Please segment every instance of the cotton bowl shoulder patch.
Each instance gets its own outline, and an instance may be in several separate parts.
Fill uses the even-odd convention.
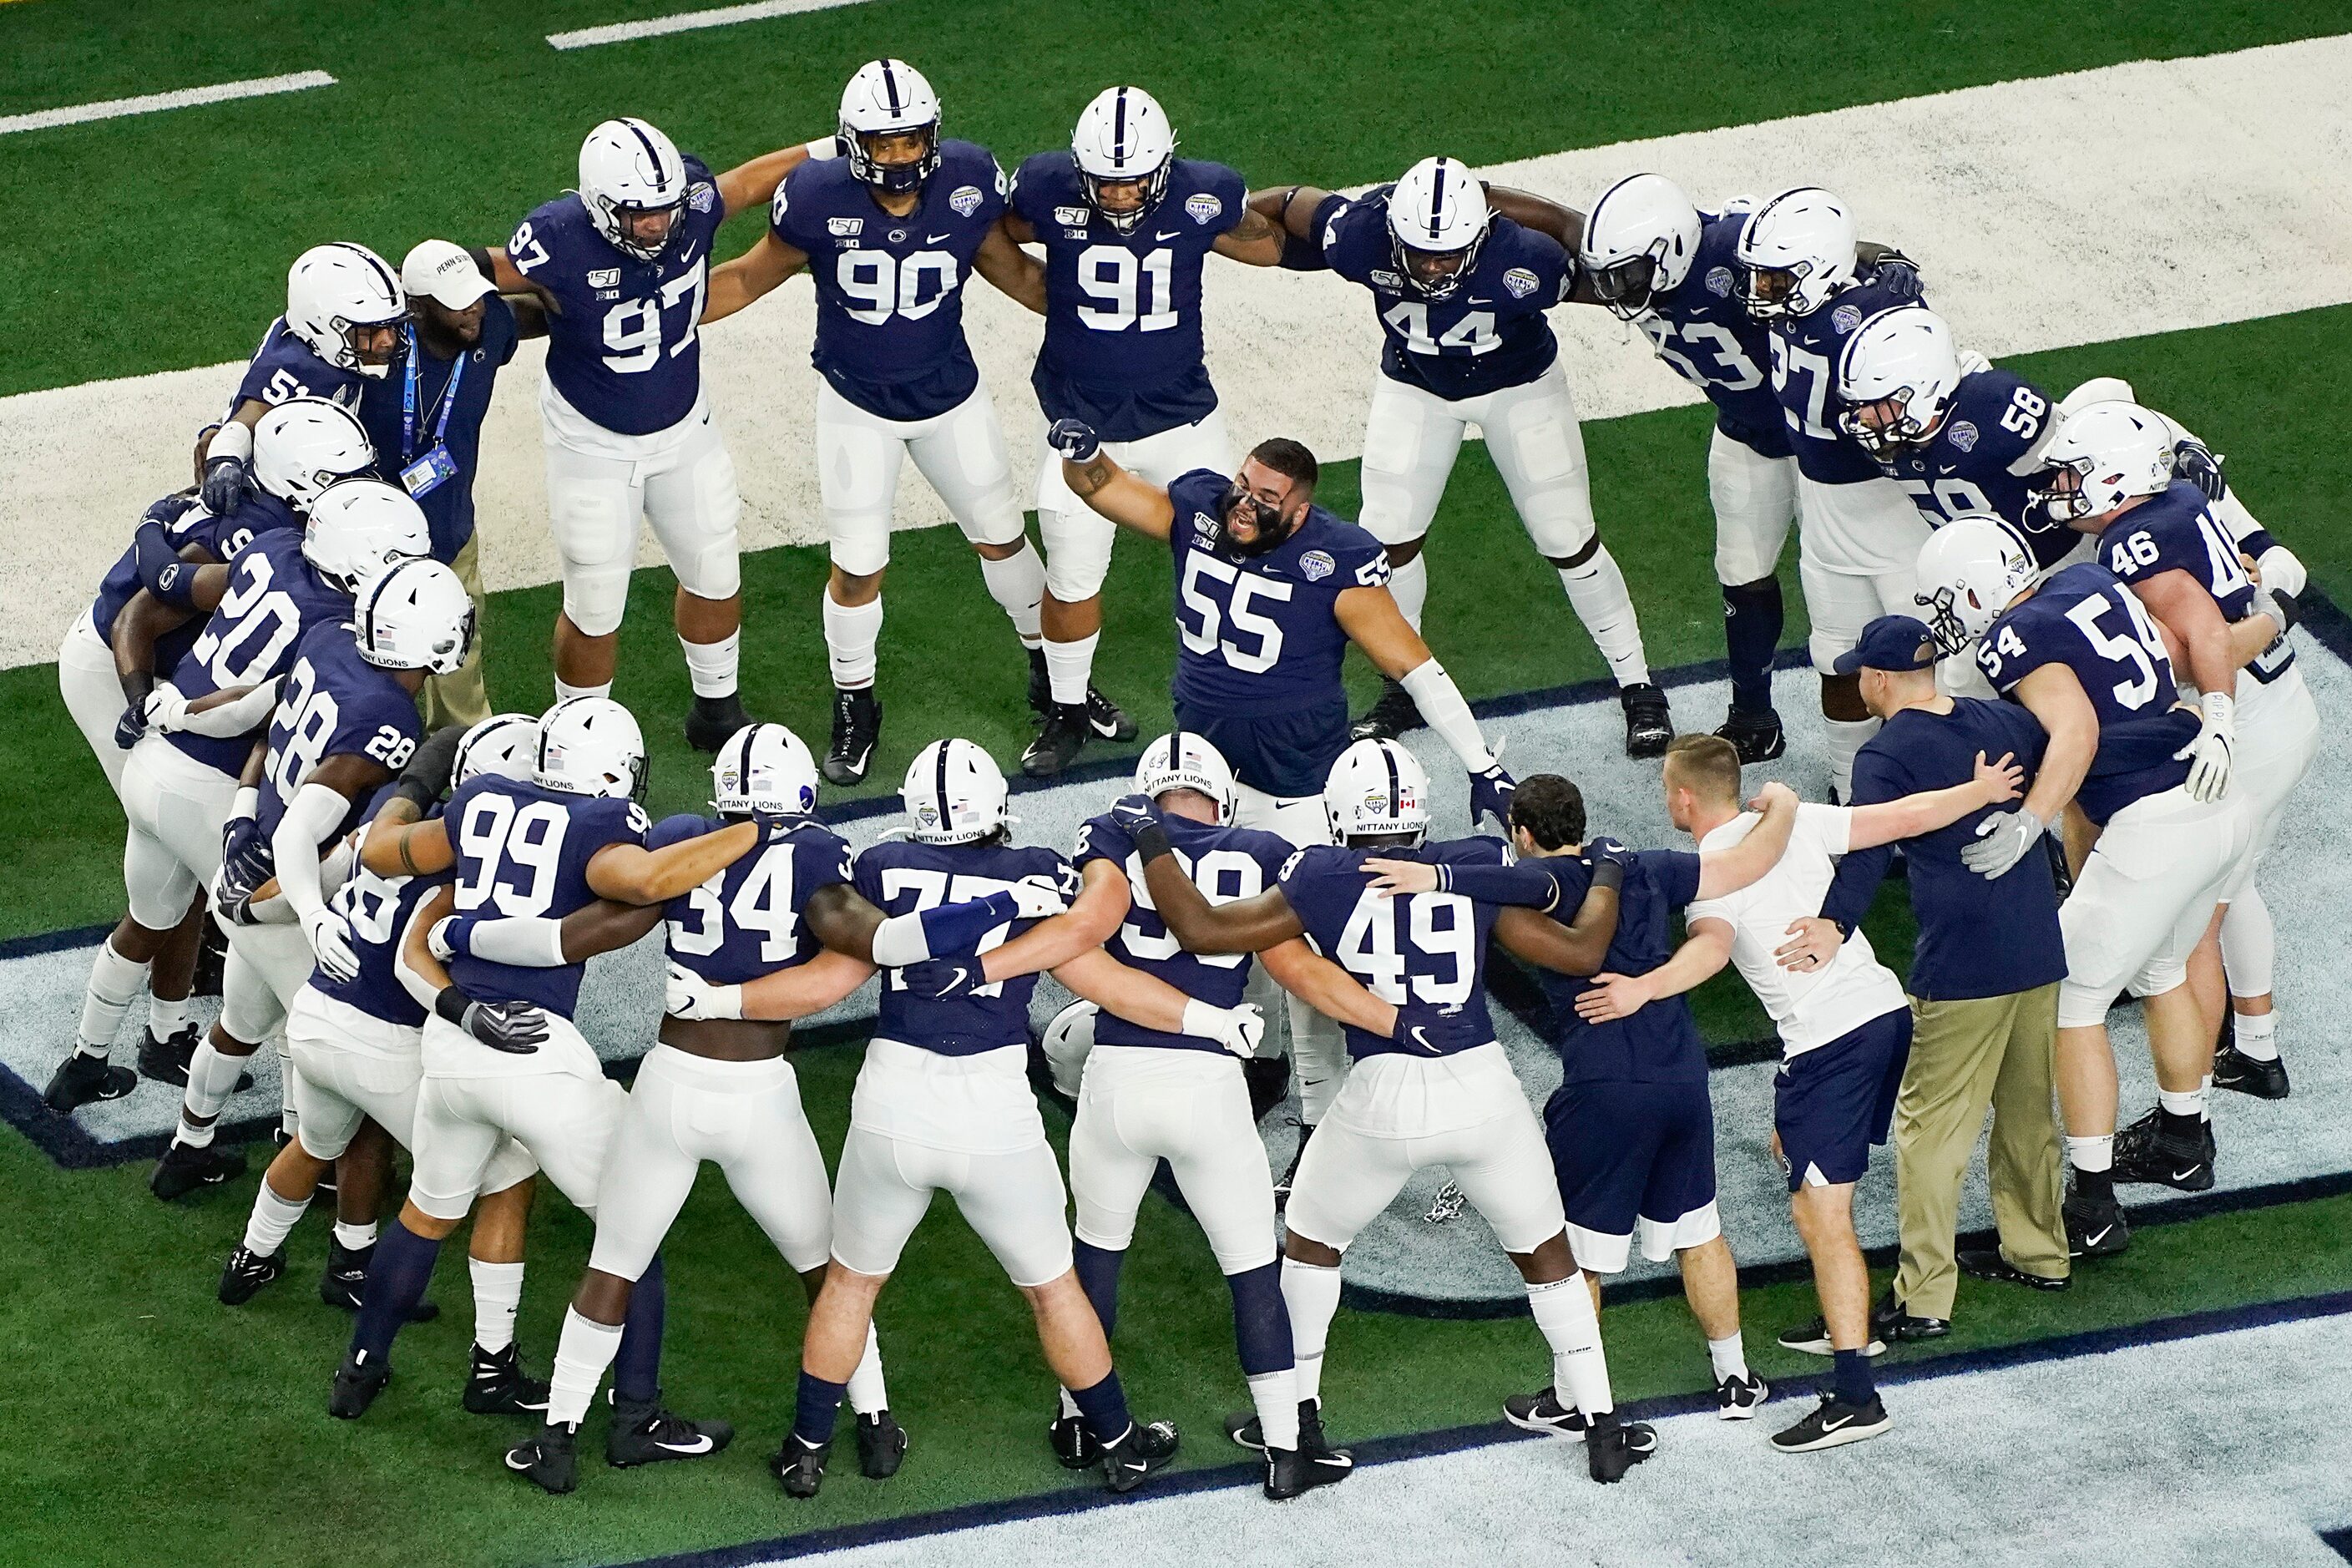
[[[696,212],[708,212],[711,210],[716,199],[715,186],[708,183],[696,184],[689,196],[688,204]]]
[[[1082,226],[1087,223],[1090,216],[1089,209],[1084,206],[1056,205],[1055,209],[1055,221],[1065,226]]]
[[[1302,554],[1299,563],[1302,574],[1309,582],[1320,581],[1329,576],[1336,569],[1336,561],[1328,552],[1314,550]]]
[[[1369,273],[1374,286],[1400,290],[1405,286],[1402,275],[1384,269],[1374,268]]]
[[[1733,282],[1733,275],[1730,268],[1718,266],[1709,269],[1705,278],[1705,286],[1708,291],[1719,297],[1727,298],[1730,294]]]
[[[961,216],[968,217],[974,213],[983,198],[983,194],[978,186],[967,184],[957,189],[950,195],[949,205]]]
[[[1536,291],[1540,282],[1533,270],[1524,268],[1512,268],[1503,275],[1503,283],[1507,291],[1517,298],[1525,298]]]
[[[1978,442],[1979,432],[1972,423],[1964,420],[1956,423],[1951,428],[1948,437],[1952,447],[1962,454],[1970,451]]]
[[[1223,209],[1222,199],[1211,194],[1202,193],[1189,197],[1185,204],[1185,210],[1198,225],[1205,226],[1220,216]]]
[[[1832,326],[1841,334],[1853,332],[1862,321],[1862,314],[1858,307],[1850,304],[1837,306],[1832,314]]]

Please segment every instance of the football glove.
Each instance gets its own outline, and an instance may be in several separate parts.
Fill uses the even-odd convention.
[[[1979,824],[1977,839],[1962,848],[1961,857],[1966,868],[1990,879],[1998,879],[2019,863],[2047,829],[2047,825],[2027,809],[2021,808],[2012,813],[1990,815]]]
[[[938,1001],[951,1000],[971,995],[979,986],[987,984],[984,970],[977,957],[956,960],[932,960],[897,970],[900,981],[909,993],[923,999]]]
[[[2176,444],[2173,460],[2174,477],[2195,485],[2210,502],[2220,503],[2228,488],[2223,458],[2197,441],[2184,439]]]
[[[224,518],[233,513],[245,499],[249,480],[249,471],[245,461],[237,457],[226,456],[210,458],[205,465],[200,492],[202,503],[212,515]]]
[[[508,1054],[533,1054],[548,1037],[548,1026],[541,1008],[522,1001],[474,1002],[454,985],[442,990],[436,997],[435,1012],[488,1047]]]
[[[2206,693],[2201,701],[2202,721],[2199,734],[2173,756],[2175,760],[2186,760],[2189,764],[2185,785],[2192,799],[2203,804],[2220,800],[2228,793],[2234,742],[2233,700],[2230,693]]]
[[[1515,779],[1498,762],[1486,770],[1470,775],[1470,813],[1474,824],[1483,816],[1492,816],[1498,826],[1507,832],[1509,824],[1509,805],[1517,786]]]
[[[1098,454],[1100,444],[1095,430],[1084,422],[1074,418],[1064,418],[1055,421],[1047,433],[1048,445],[1066,460],[1076,463],[1087,462]]]
[[[336,982],[348,982],[359,973],[359,959],[352,945],[350,928],[342,917],[331,909],[322,905],[305,914],[301,923],[305,937],[320,970]]]
[[[742,1017],[742,988],[740,984],[716,985],[674,962],[668,964],[666,985],[666,1011],[672,1016],[688,1020],[739,1019]]]
[[[1214,1040],[1236,1057],[1248,1060],[1255,1057],[1265,1026],[1259,1005],[1246,1002],[1227,1009],[1195,1000],[1185,1003],[1180,1030],[1187,1036]]]
[[[169,734],[185,727],[190,704],[174,685],[167,681],[158,685],[149,692],[142,705],[142,730]]]
[[[1881,254],[1874,265],[1874,281],[1885,286],[1892,296],[1899,300],[1916,300],[1924,296],[1917,263],[1898,251],[1889,248]]]

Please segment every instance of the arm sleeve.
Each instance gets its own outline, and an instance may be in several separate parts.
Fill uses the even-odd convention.
[[[1437,868],[1440,891],[1461,893],[1478,902],[1532,908],[1542,911],[1553,909],[1559,897],[1559,887],[1550,873],[1536,863],[1501,865],[1442,863]]]
[[[1491,752],[1486,747],[1470,708],[1444,668],[1433,657],[1406,673],[1400,683],[1413,699],[1424,721],[1444,740],[1468,772],[1481,774],[1496,765]]]
[[[352,805],[343,795],[323,785],[313,784],[302,786],[288,805],[272,838],[273,855],[281,892],[300,921],[323,906],[319,845],[336,829]]]
[[[457,916],[444,933],[451,951],[488,962],[517,967],[556,968],[565,964],[562,950],[562,920],[551,917],[499,917]]]

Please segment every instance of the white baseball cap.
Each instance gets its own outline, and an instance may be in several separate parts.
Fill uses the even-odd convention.
[[[466,250],[451,242],[436,238],[420,242],[405,256],[399,274],[403,289],[407,295],[429,297],[446,309],[461,311],[495,289]]]

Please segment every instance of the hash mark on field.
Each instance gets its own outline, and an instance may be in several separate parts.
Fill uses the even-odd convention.
[[[868,0],[756,0],[747,3],[548,35],[547,41],[557,50],[572,50],[671,34],[868,3]]]
[[[265,78],[245,79],[166,92],[51,109],[0,118],[0,134],[42,130],[102,120],[139,115],[205,104],[295,92],[336,84],[336,79],[323,70],[310,70]]]

